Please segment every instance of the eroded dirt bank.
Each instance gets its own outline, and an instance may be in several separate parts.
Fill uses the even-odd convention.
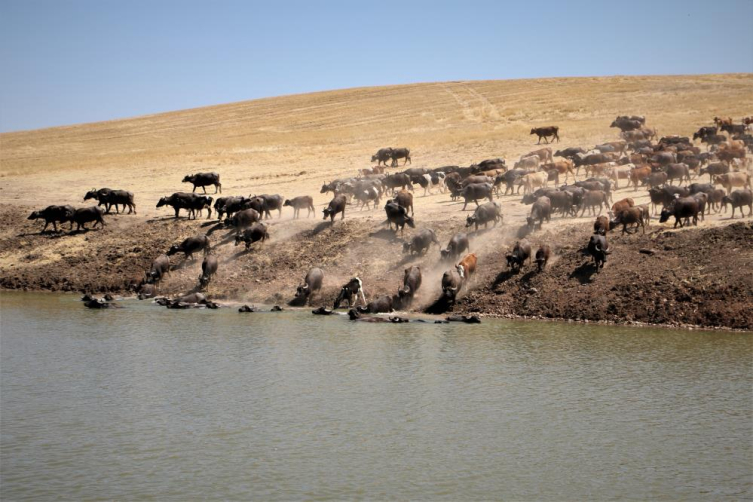
[[[242,246],[235,247],[230,232],[213,221],[125,216],[111,216],[105,229],[53,236],[39,234],[40,224],[26,220],[27,209],[2,204],[0,212],[0,287],[8,289],[126,293],[141,277],[153,258],[187,236],[208,231],[221,267],[209,290],[210,298],[283,304],[289,300],[310,266],[321,266],[326,274],[324,289],[312,304],[330,306],[339,286],[355,275],[362,277],[368,297],[395,293],[407,266],[418,263],[423,269],[423,285],[411,310],[423,311],[439,296],[441,275],[452,264],[439,262],[439,247],[433,246],[425,257],[402,255],[402,238],[385,228],[380,210],[330,224],[317,219],[271,221],[272,240],[246,253]],[[653,224],[646,236],[608,234],[614,251],[604,269],[598,275],[583,252],[591,231],[591,219],[546,228],[529,238],[535,250],[542,241],[550,244],[556,252],[543,274],[528,264],[519,275],[507,272],[503,257],[513,243],[515,225],[507,225],[471,234],[471,250],[479,255],[479,271],[470,289],[462,294],[454,310],[498,316],[523,316],[580,320],[753,329],[753,312],[749,300],[753,295],[753,222],[747,221],[721,226],[673,231]],[[193,262],[177,256],[172,259],[173,270],[160,291],[167,296],[186,292],[196,287],[202,257]],[[435,229],[442,246],[462,227],[462,214],[421,224]]]

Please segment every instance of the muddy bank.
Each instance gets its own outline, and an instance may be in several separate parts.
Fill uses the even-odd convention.
[[[326,274],[323,292],[312,300],[312,306],[330,305],[340,286],[355,274],[361,277],[368,297],[395,293],[407,266],[421,265],[425,278],[411,310],[422,311],[438,297],[442,273],[452,265],[439,262],[439,247],[433,246],[425,257],[402,255],[403,237],[386,230],[380,210],[330,224],[317,219],[272,220],[270,227],[271,240],[246,252],[242,246],[235,247],[230,232],[213,221],[133,216],[108,216],[105,229],[79,233],[39,234],[40,224],[26,220],[27,209],[2,204],[0,214],[0,286],[5,289],[124,293],[143,276],[152,259],[183,238],[208,232],[220,261],[220,269],[207,294],[213,299],[283,304],[289,300],[309,267],[321,266]],[[561,319],[753,329],[753,312],[749,298],[753,297],[753,224],[749,220],[719,227],[673,231],[653,225],[647,235],[608,235],[614,251],[604,269],[598,275],[583,252],[591,227],[591,219],[534,233],[529,239],[535,247],[546,241],[556,253],[543,274],[529,264],[518,275],[507,272],[503,256],[514,242],[512,225],[499,227],[471,235],[471,250],[479,255],[479,271],[469,290],[461,294],[454,312],[502,316],[526,316]],[[192,262],[176,256],[171,259],[173,270],[160,291],[167,295],[181,294],[196,288],[202,257]],[[435,229],[442,246],[463,227],[461,214],[418,225]],[[406,229],[405,240],[413,233]]]

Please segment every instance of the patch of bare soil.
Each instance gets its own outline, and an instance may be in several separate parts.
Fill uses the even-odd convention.
[[[482,286],[463,297],[456,308],[461,312],[478,312],[499,316],[518,316],[627,323],[645,323],[677,326],[688,325],[708,327],[723,327],[746,330],[753,329],[753,310],[749,306],[753,294],[753,223],[743,222],[721,227],[681,230],[657,230],[645,236],[640,234],[620,236],[616,231],[608,236],[613,251],[603,269],[597,273],[585,251],[591,227],[583,224],[554,234],[543,233],[535,239],[553,244],[556,255],[544,271],[538,274],[535,265],[528,265],[518,274],[509,273],[501,258],[483,271]]]

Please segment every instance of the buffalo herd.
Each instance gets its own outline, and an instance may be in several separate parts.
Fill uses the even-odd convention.
[[[475,206],[464,225],[475,236],[504,221],[500,197],[523,193],[522,202],[531,206],[524,224],[515,232],[517,239],[505,257],[509,271],[514,274],[535,261],[537,272],[543,272],[554,253],[551,246],[543,242],[535,252],[528,238],[556,217],[594,217],[593,233],[582,251],[592,259],[595,271],[601,271],[614,248],[606,240],[610,231],[620,230],[622,234],[645,232],[657,210],[661,224],[673,219],[674,228],[697,223],[710,213],[731,210],[731,219],[739,208],[742,217],[753,215],[749,153],[753,152],[753,138],[747,131],[753,120],[736,125],[729,117],[714,117],[714,124],[702,127],[691,137],[667,136],[659,138],[656,130],[647,126],[644,116],[618,116],[610,125],[620,130],[620,139],[585,148],[571,147],[553,152],[548,146],[520,156],[509,169],[505,158],[487,159],[467,167],[409,168],[401,172],[386,173],[384,167],[412,163],[409,148],[381,148],[370,158],[377,166],[359,170],[356,176],[324,182],[320,192],[334,194],[321,213],[334,226],[336,215],[345,220],[346,208],[376,209],[386,197],[384,223],[402,236],[406,227],[417,228],[414,206],[414,186],[422,187],[424,196],[439,192],[453,201],[463,201],[462,211],[471,203]],[[223,192],[218,172],[189,174],[181,181],[193,184],[193,192],[178,192],[160,198],[155,207],[172,207],[176,219],[184,209],[189,219],[198,219],[206,209],[208,220],[214,214],[219,226],[234,232],[235,245],[244,244],[247,252],[253,244],[270,240],[270,226],[262,220],[280,218],[284,207],[292,207],[294,220],[305,210],[307,218],[315,214],[314,200],[309,194],[287,199],[278,194],[214,197],[206,195],[206,186],[215,186],[215,194]],[[198,291],[207,289],[219,267],[208,234],[200,234],[176,243],[155,259],[136,288],[140,298],[156,297],[161,281],[171,272],[170,256],[180,253],[189,261],[200,251],[204,256],[195,297],[165,301],[165,305],[180,309],[190,298],[207,307],[211,304]],[[69,205],[54,205],[32,213],[28,220],[44,219],[43,233],[51,223],[55,233],[65,222],[87,231],[86,225],[105,226],[104,216],[112,212],[137,214],[133,192],[96,187],[84,195],[84,201],[94,199],[99,205],[77,209]],[[422,284],[422,267],[415,265],[405,268],[402,284],[393,296],[378,296],[368,303],[361,278],[354,277],[341,286],[333,305],[333,310],[347,303],[352,318],[364,319],[359,314],[389,312],[409,307]],[[452,305],[461,291],[467,288],[477,270],[478,256],[470,252],[469,233],[457,232],[439,252],[438,262],[453,264],[441,275],[441,299]],[[326,275],[320,267],[310,268],[290,304],[309,304],[320,292]],[[403,245],[403,254],[425,256],[433,245],[441,246],[433,229],[421,227]],[[633,192],[646,189],[651,203],[637,206],[631,196],[613,201],[621,182]],[[534,127],[530,133],[547,142],[560,140],[558,126]],[[582,168],[587,178],[576,182]],[[332,313],[322,307],[314,313]],[[700,182],[708,174],[708,183]],[[203,194],[194,193],[201,186]]]

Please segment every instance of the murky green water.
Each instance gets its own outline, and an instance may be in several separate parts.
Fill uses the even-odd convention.
[[[0,493],[3,500],[46,499],[399,499],[448,500],[740,499],[753,497],[753,334],[636,329],[551,323],[490,322],[479,325],[367,324],[297,312],[240,315],[233,309],[176,311],[128,300],[122,310],[90,311],[72,296],[7,293],[1,294]]]

